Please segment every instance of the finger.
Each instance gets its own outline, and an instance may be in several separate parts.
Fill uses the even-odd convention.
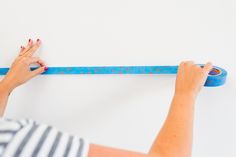
[[[24,50],[21,54],[22,55],[24,55],[31,47],[32,49],[33,44],[33,40],[31,38],[30,40],[29,38],[28,43]]]
[[[21,56],[23,53],[25,48],[26,47],[22,46],[21,45],[20,50],[19,56]]]
[[[183,66],[185,63],[185,61],[182,61],[179,65],[179,66]]]
[[[203,70],[204,72],[208,74],[213,67],[212,63],[210,62],[206,62],[208,63],[204,65]]]
[[[187,64],[192,64],[194,62],[192,60],[188,60],[184,62]]]
[[[33,55],[37,50],[40,46],[41,44],[41,43],[40,39],[37,39],[37,41],[25,54],[25,56],[29,56],[29,57]]]
[[[29,61],[29,64],[37,63],[38,64],[41,66],[46,66],[45,62],[41,59],[38,57],[31,57]]]
[[[187,61],[186,60],[185,65],[189,67],[190,66],[194,64],[194,62],[190,60],[191,61]]]
[[[182,61],[179,65],[178,70],[179,71],[183,69],[184,69],[185,65],[186,65],[186,61]]]
[[[40,67],[32,71],[31,72],[31,77],[34,77],[46,71],[46,67],[45,66],[41,66],[43,67]]]

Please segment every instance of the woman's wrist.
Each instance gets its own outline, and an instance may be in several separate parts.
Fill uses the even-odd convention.
[[[174,95],[174,97],[176,97],[184,99],[184,100],[189,99],[195,101],[197,97],[197,94],[193,92],[178,92],[176,91]]]
[[[15,88],[11,87],[11,86],[10,82],[9,82],[4,79],[0,81],[0,90],[1,94],[5,94],[9,95],[13,90]]]

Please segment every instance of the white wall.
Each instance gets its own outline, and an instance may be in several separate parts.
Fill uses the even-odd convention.
[[[235,57],[236,47],[236,1],[230,0],[200,0],[196,1],[182,0],[167,0],[163,1],[149,0],[53,0],[23,0],[19,1],[8,0],[0,2],[0,67],[9,66],[11,62],[18,52],[21,44],[25,44],[29,38],[37,39],[39,37],[43,42],[43,46],[37,54],[46,61],[49,66],[67,66],[74,65],[78,66],[107,65],[177,65],[181,60],[190,59],[199,63],[204,63],[209,60],[216,65],[227,69],[229,73],[226,85],[218,88],[204,88],[199,96],[196,106],[193,157],[235,157],[236,135],[236,111],[235,95],[236,91]],[[59,76],[40,76],[15,90],[9,101],[6,116],[13,118],[30,117],[38,121],[50,124],[62,130],[85,137],[92,142],[136,151],[147,152],[151,144],[159,130],[167,113],[173,92],[175,76],[153,75],[93,75]]]

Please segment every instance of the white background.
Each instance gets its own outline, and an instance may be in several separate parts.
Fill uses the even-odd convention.
[[[48,66],[139,65],[177,65],[182,60],[193,60],[197,63],[205,63],[211,60],[215,65],[225,68],[229,74],[225,86],[215,88],[203,88],[198,98],[196,105],[194,132],[193,157],[235,157],[236,135],[236,105],[235,101],[236,85],[235,63],[236,39],[236,1],[230,0],[168,0],[162,1],[148,0],[25,0],[18,1],[9,0],[0,2],[0,67],[8,67],[18,52],[21,45],[26,43],[29,38],[35,39],[39,38],[44,42],[37,54],[45,60]],[[50,124],[64,131],[82,136],[95,143],[142,152],[148,151],[166,116],[174,89],[175,75],[85,75],[69,76],[55,75],[53,76],[40,76],[15,90],[10,97],[5,117],[16,118],[29,117],[43,123]]]

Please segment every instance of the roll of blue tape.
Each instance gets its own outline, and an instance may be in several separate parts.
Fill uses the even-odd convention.
[[[48,69],[46,72],[42,73],[42,75],[63,74],[176,74],[178,69],[178,66],[88,66],[84,67],[48,67]],[[219,67],[214,66],[214,68],[209,72],[208,77],[204,85],[210,87],[219,86],[224,84],[226,80],[227,72],[223,69]],[[0,75],[4,75],[8,72],[9,68],[0,68]],[[37,69],[34,67],[30,69],[32,70]]]
[[[212,87],[216,86],[220,86],[224,84],[225,84],[227,75],[227,71],[219,67],[214,66],[214,67],[209,73],[206,81],[204,85],[205,86]]]

